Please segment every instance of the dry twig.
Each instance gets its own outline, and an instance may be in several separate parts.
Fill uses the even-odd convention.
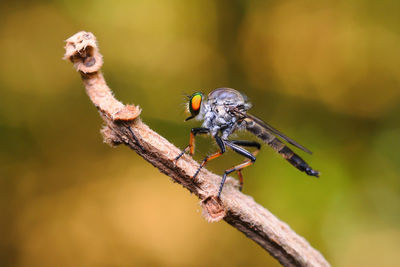
[[[107,125],[102,130],[105,142],[112,145],[126,144],[154,166],[200,198],[204,217],[209,221],[218,221],[223,219],[260,245],[285,266],[329,266],[329,264],[319,252],[310,246],[306,240],[298,235],[286,224],[277,219],[274,215],[257,203],[249,196],[243,194],[237,190],[237,181],[229,177],[222,193],[221,200],[216,197],[221,177],[203,169],[195,179],[191,179],[199,164],[186,154],[175,165],[174,158],[180,153],[179,149],[145,125],[138,117],[141,111],[138,107],[131,105],[124,105],[113,97],[112,92],[107,85],[101,72],[103,61],[102,56],[99,52],[95,36],[88,32],[79,32],[66,40],[66,47],[65,59],[69,59],[80,73],[88,95]]]

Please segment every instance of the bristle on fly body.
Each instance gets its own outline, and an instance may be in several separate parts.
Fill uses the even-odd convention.
[[[186,93],[182,93],[182,101],[181,105],[184,107],[185,113],[190,114],[189,103],[191,97],[192,96]]]

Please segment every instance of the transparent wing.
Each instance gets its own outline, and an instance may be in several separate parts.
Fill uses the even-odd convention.
[[[292,139],[288,137],[262,120],[250,114],[246,113],[243,112],[238,109],[232,109],[231,111],[244,117],[250,119],[275,135],[281,138],[290,144],[310,154],[312,154],[312,152]]]

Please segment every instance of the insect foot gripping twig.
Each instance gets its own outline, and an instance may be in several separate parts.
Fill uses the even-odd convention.
[[[107,85],[101,72],[103,58],[99,51],[95,36],[91,33],[81,31],[66,40],[66,52],[64,58],[70,60],[76,69],[80,73],[88,95],[90,99],[98,110],[106,125],[102,131],[106,143],[113,145],[124,144],[128,146],[154,166],[200,198],[204,217],[209,221],[218,221],[223,219],[265,249],[281,263],[286,266],[330,266],[319,252],[310,246],[306,240],[298,235],[286,224],[278,219],[267,210],[257,203],[250,197],[238,191],[236,181],[228,178],[220,199],[216,197],[221,179],[221,177],[203,169],[195,179],[191,179],[199,164],[186,154],[175,164],[175,157],[181,153],[179,149],[151,129],[141,121],[139,117],[141,110],[133,105],[124,105],[114,98],[111,90]]]

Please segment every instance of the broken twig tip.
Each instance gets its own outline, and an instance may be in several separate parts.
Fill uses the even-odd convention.
[[[66,40],[65,48],[66,52],[63,58],[67,60],[68,59],[73,63],[75,68],[83,73],[93,73],[98,71],[102,68],[103,60],[102,55],[98,51],[98,47],[96,37],[90,32],[81,31],[72,36]]]

